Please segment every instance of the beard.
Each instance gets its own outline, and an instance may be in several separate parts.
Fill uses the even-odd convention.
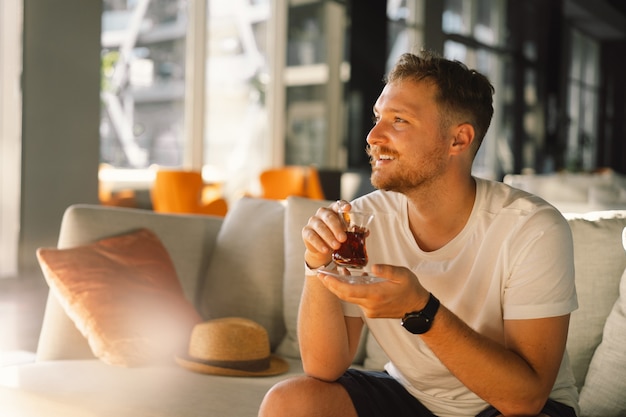
[[[370,179],[371,184],[376,188],[381,190],[398,192],[404,194],[417,190],[435,182],[446,170],[447,162],[447,156],[443,148],[434,149],[423,155],[418,159],[409,160],[401,158],[398,153],[390,149],[383,147],[372,146],[367,148],[367,153],[370,157],[370,163],[372,167],[372,173]],[[382,154],[393,157],[392,167],[376,167],[377,156]]]

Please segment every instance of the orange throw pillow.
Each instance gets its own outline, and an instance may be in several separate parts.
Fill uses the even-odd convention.
[[[185,297],[169,254],[156,235],[147,229],[141,229],[131,233],[104,239],[92,244],[65,249],[43,248],[38,249],[37,256],[49,286],[58,298],[65,311],[86,338],[95,356],[108,364],[128,367],[161,364],[173,361],[175,354],[186,348],[193,326],[202,320],[195,308]]]

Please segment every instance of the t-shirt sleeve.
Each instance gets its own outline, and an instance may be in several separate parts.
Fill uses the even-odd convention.
[[[349,317],[362,317],[362,313],[360,308],[358,305],[344,301],[342,301],[342,307],[344,315],[344,316]]]
[[[504,287],[503,313],[505,319],[529,319],[564,315],[572,312],[578,307],[575,286],[572,234],[566,220],[555,209],[544,209],[532,214],[526,221],[521,224],[506,248],[511,263],[510,274],[506,279]]]

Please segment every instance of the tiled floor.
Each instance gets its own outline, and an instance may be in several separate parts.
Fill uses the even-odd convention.
[[[18,278],[0,278],[0,355],[7,356],[7,352],[35,352],[41,326],[48,290],[47,285],[40,271],[35,271],[24,275]],[[16,357],[24,357],[18,353]]]

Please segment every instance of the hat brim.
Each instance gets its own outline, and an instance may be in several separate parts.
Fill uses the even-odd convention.
[[[206,374],[225,376],[258,377],[279,375],[288,371],[289,367],[288,363],[283,359],[277,356],[273,355],[270,356],[270,366],[266,369],[259,371],[250,371],[228,368],[212,366],[205,363],[201,362],[186,354],[177,354],[175,358],[176,363],[182,367],[195,372]]]

